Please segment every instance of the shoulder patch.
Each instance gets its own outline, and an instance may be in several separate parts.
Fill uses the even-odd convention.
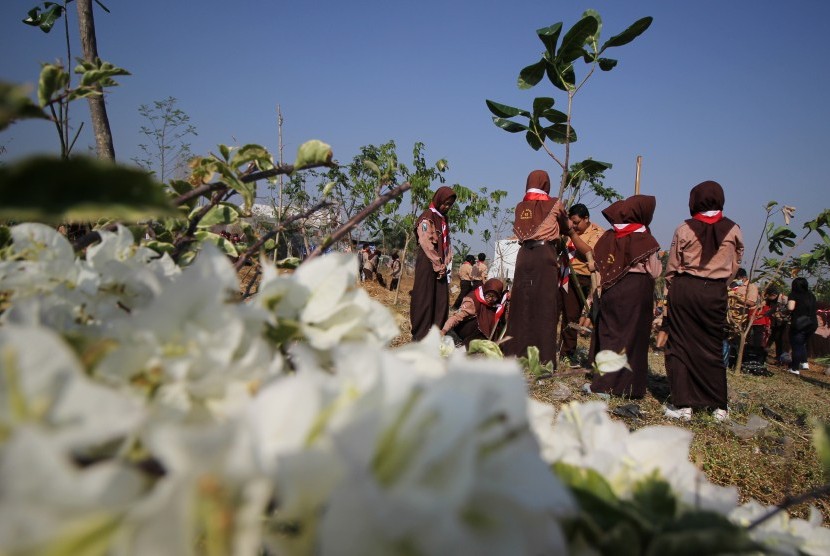
[[[421,227],[423,231],[427,231],[428,227],[427,222],[423,221],[425,222],[422,222]]]

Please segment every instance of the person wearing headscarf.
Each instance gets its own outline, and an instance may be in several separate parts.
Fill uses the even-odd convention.
[[[463,300],[469,292],[473,290],[472,272],[474,267],[475,259],[474,255],[468,254],[460,266],[458,273],[460,284],[460,291],[452,307],[457,310],[459,309]]]
[[[550,197],[550,180],[546,171],[534,170],[527,178],[525,196],[515,209],[514,232],[520,244],[514,272],[506,334],[509,338],[503,345],[504,355],[526,356],[528,347],[535,346],[539,349],[541,363],[556,362],[557,327],[559,316],[558,291],[558,244],[562,231],[576,235],[570,228],[567,214],[558,199]]]
[[[447,320],[449,309],[449,274],[452,262],[452,250],[447,216],[456,198],[456,194],[450,187],[442,186],[435,192],[431,204],[416,220],[415,233],[418,241],[413,288],[411,295],[410,320],[413,340],[418,341],[424,338],[432,326],[442,327]]]
[[[728,420],[726,368],[722,355],[727,323],[728,285],[739,269],[744,247],[741,230],[737,224],[723,215],[724,199],[723,187],[713,181],[704,181],[690,191],[689,208],[692,217],[681,224],[676,230],[672,239],[666,271],[670,312],[668,339],[665,352],[665,364],[671,389],[671,396],[674,407],[666,410],[666,417],[691,420],[692,408],[710,408],[717,420]]]
[[[815,295],[809,290],[809,285],[806,279],[802,277],[798,277],[793,280],[787,306],[791,315],[791,320],[789,336],[792,354],[789,372],[798,375],[800,371],[809,369],[807,354],[807,343],[809,339],[818,329],[817,304]]]
[[[458,311],[451,316],[444,325],[441,331],[443,335],[451,333],[459,338],[467,348],[473,339],[490,339],[504,311],[503,297],[504,291],[504,284],[499,280],[494,278],[488,280],[481,286],[474,289],[465,296]]]
[[[656,204],[655,196],[635,195],[610,206],[601,212],[611,226],[599,239],[594,247],[595,264],[600,276],[598,292],[598,313],[593,332],[589,357],[592,363],[598,351],[609,350],[627,355],[629,368],[612,373],[596,374],[588,387],[592,393],[605,393],[633,398],[641,398],[646,394],[648,371],[648,353],[653,310],[654,284],[662,269],[658,256],[659,244],[649,231]]]

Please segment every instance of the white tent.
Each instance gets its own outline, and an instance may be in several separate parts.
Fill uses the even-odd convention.
[[[495,245],[494,255],[489,276],[512,280],[513,278],[519,246],[518,239],[510,239],[498,240]]]

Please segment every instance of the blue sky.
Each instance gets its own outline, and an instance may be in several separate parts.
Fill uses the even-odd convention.
[[[708,178],[723,184],[727,197],[725,213],[742,226],[750,253],[759,237],[766,202],[774,200],[797,207],[796,228],[830,204],[825,160],[830,149],[827,22],[830,18],[830,3],[820,0],[570,1],[342,1],[292,2],[203,0],[199,2],[103,0],[112,13],[95,12],[100,57],[133,72],[107,98],[117,157],[125,163],[138,154],[141,105],[173,95],[198,129],[191,148],[202,155],[220,144],[260,143],[277,152],[276,105],[281,105],[286,161],[292,161],[298,144],[317,138],[332,145],[337,161],[349,162],[363,145],[395,140],[401,161],[410,164],[413,143],[424,141],[428,161],[449,160],[448,183],[508,190],[507,205],[519,201],[528,172],[545,168],[557,182],[559,169],[543,152],[532,152],[521,136],[505,133],[492,124],[485,98],[527,109],[535,96],[553,96],[561,110],[566,97],[545,82],[526,92],[515,87],[519,69],[537,60],[543,48],[534,31],[562,20],[567,30],[590,7],[602,14],[604,40],[643,16],[654,16],[652,27],[633,43],[610,52],[620,63],[612,72],[596,74],[574,100],[574,126],[581,138],[572,148],[572,161],[589,157],[614,163],[604,182],[627,195],[633,193],[636,156],[642,155],[641,192],[657,196],[657,209],[652,229],[660,244],[667,249],[674,229],[688,214],[688,190]],[[62,28],[48,35],[19,23],[35,1],[5,0],[0,7],[0,80],[34,83],[41,63],[65,55]],[[37,150],[58,151],[58,142],[50,123],[22,122],[0,134],[7,161]],[[477,238],[461,238],[478,250],[493,251]],[[86,125],[78,150],[94,143]],[[88,117],[84,102],[74,107],[75,117]],[[69,4],[73,34],[76,23],[75,4]],[[598,207],[594,212],[596,222],[604,223]],[[80,55],[80,46],[73,41],[73,56]]]

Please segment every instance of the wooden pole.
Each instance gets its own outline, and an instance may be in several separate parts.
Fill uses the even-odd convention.
[[[636,168],[635,181],[634,194],[639,196],[640,192],[640,176],[641,168],[642,156],[638,155],[636,161]]]

